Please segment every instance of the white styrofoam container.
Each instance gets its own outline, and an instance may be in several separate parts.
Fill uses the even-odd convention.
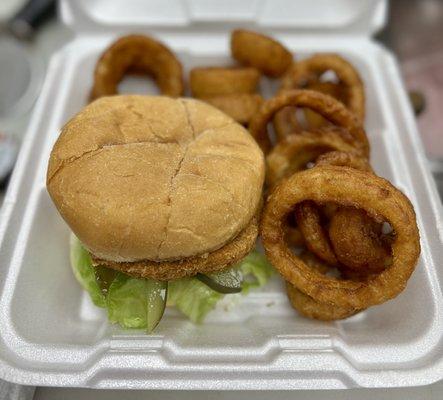
[[[443,259],[443,227],[440,201],[434,183],[426,165],[424,154],[395,60],[389,52],[368,37],[384,24],[387,4],[383,1],[334,1],[311,0],[308,5],[302,1],[265,0],[229,1],[180,0],[148,1],[62,0],[61,9],[63,20],[77,32],[76,38],[53,57],[42,92],[34,113],[2,210],[0,222],[0,378],[28,385],[79,386],[98,388],[179,389],[295,389],[408,386],[428,384],[443,378],[442,270],[437,263]],[[69,231],[50,200],[45,187],[45,177],[49,153],[63,123],[84,106],[92,83],[92,72],[98,56],[111,41],[124,32],[153,33],[177,52],[186,70],[198,65],[229,64],[229,32],[233,26],[247,26],[270,33],[283,42],[301,58],[315,52],[339,52],[358,68],[366,84],[367,102],[366,128],[372,147],[372,163],[377,173],[387,178],[408,195],[415,207],[421,236],[422,251],[419,263],[405,291],[395,299],[345,320],[332,323],[317,322],[299,317],[289,305],[278,277],[261,291],[236,300],[240,303],[228,312],[222,306],[211,314],[203,325],[196,326],[172,310],[168,310],[154,335],[149,336],[141,331],[124,331],[108,323],[104,311],[94,307],[73,277],[69,267],[68,244]],[[269,97],[277,86],[264,81],[261,90]],[[147,88],[133,81],[138,92]]]

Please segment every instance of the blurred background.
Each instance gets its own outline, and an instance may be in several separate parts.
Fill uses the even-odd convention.
[[[46,73],[49,59],[53,53],[71,39],[72,33],[58,21],[56,11],[57,5],[55,0],[39,0],[28,3],[28,0],[0,0],[0,201],[7,187],[8,179]],[[377,35],[375,39],[385,44],[398,58],[416,117],[419,130],[429,162],[441,194],[443,194],[443,126],[440,115],[443,109],[443,0],[391,0],[389,4],[389,20],[384,30]],[[353,390],[342,393],[337,392],[332,396],[318,393],[310,398],[411,398],[439,398],[443,392],[443,384],[437,384],[427,388],[413,389],[359,391],[358,395]],[[20,395],[28,399],[40,399],[79,398],[81,390],[67,390],[58,393],[55,389],[33,389],[16,388],[14,393],[10,399],[18,399]],[[143,398],[135,393],[128,395],[94,392],[92,396],[83,398]],[[214,394],[211,398],[230,398],[229,394]],[[158,394],[152,393],[148,398],[160,398]],[[2,385],[0,381],[0,398],[2,398]],[[255,394],[254,399],[265,398]],[[189,398],[199,398],[194,393]],[[276,396],[283,399],[286,395]]]

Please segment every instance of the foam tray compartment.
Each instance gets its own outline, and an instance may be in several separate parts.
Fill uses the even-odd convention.
[[[395,61],[388,52],[368,39],[286,35],[278,36],[301,58],[316,52],[338,52],[352,62],[361,73],[366,87],[367,107],[366,127],[372,148],[372,163],[377,173],[391,181],[409,196],[415,207],[421,235],[422,252],[418,266],[405,291],[395,299],[345,320],[332,323],[316,322],[299,317],[289,305],[280,279],[276,276],[263,290],[236,299],[238,305],[227,312],[225,307],[218,307],[202,325],[194,325],[174,310],[168,310],[154,335],[149,336],[142,331],[126,331],[110,325],[103,310],[95,308],[73,277],[69,264],[69,229],[54,208],[45,187],[45,176],[49,154],[63,124],[86,104],[92,81],[93,68],[99,55],[114,37],[110,34],[92,35],[77,38],[53,57],[44,87],[35,111],[2,211],[0,230],[0,378],[28,385],[79,386],[99,388],[214,389],[265,389],[386,387],[428,384],[443,377],[442,348],[443,321],[442,312],[441,270],[436,264],[443,259],[441,208],[436,190],[426,166],[423,152]],[[195,66],[229,64],[226,36],[210,38],[203,43],[199,35],[189,35],[185,40],[173,34],[160,37],[177,51],[186,71]],[[156,89],[143,79],[125,80],[120,89],[142,93],[156,93]],[[276,90],[275,84],[262,81],[262,91],[267,98]]]

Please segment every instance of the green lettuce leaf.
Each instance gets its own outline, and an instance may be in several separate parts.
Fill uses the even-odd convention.
[[[188,278],[169,282],[168,302],[168,306],[175,306],[192,321],[196,323],[201,323],[209,312],[214,309],[218,301],[222,299],[224,295],[213,290],[199,280],[194,278]],[[242,294],[246,294],[253,288],[259,288],[265,285],[273,274],[273,269],[264,255],[254,250],[250,253],[239,263],[233,268],[239,268],[243,276],[242,290]]]
[[[87,250],[83,246],[76,236],[72,234],[70,240],[70,261],[73,272],[77,280],[80,284],[89,294],[94,304],[99,307],[106,308],[106,300],[96,280],[91,258]]]
[[[223,298],[224,295],[213,290],[197,279],[193,278],[186,278],[182,279],[176,280],[169,282],[168,293],[168,298],[167,305],[176,307],[192,321],[195,323],[201,323],[205,317],[216,305],[219,300]]]
[[[265,285],[272,276],[274,272],[273,268],[264,255],[254,250],[245,257],[237,266],[239,268],[243,275],[242,293],[246,294],[253,288],[259,288]]]
[[[113,323],[118,323],[125,328],[147,328],[147,305],[148,297],[146,280],[133,278],[120,272],[111,284],[108,291],[106,304],[108,311],[108,320]]]
[[[94,304],[100,307],[107,308],[109,320],[114,323],[118,323],[124,328],[147,328],[147,280],[134,278],[119,272],[110,285],[106,298],[95,279],[95,275],[90,255],[77,238],[72,234],[70,256],[72,269],[76,278],[84,289],[88,292]],[[213,290],[196,278],[185,278],[169,282],[168,289],[167,305],[176,307],[193,322],[201,323],[207,315],[225,295]],[[246,294],[253,288],[258,288],[264,286],[272,275],[274,271],[263,254],[253,251],[234,267],[241,271],[243,276],[242,293]]]
[[[107,296],[107,300],[108,318],[110,322],[119,323],[123,328],[144,329],[148,329],[148,333],[152,331],[160,320],[164,310],[164,301],[167,290],[167,284],[162,282],[145,279],[138,279],[130,277],[122,273],[118,273],[116,277],[110,286]],[[164,293],[159,300],[155,302],[157,292],[153,291],[154,286],[158,291],[160,285]],[[148,306],[150,303],[151,317],[148,322]]]

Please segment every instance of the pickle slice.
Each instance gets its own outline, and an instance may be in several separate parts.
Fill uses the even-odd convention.
[[[236,268],[233,268],[219,272],[210,274],[197,274],[195,277],[212,289],[217,292],[225,294],[233,293],[237,293],[241,292],[242,286],[242,275],[240,271]]]
[[[160,321],[164,313],[166,305],[168,285],[168,281],[159,281],[151,279],[146,279],[147,291],[147,330],[150,334],[156,327]]]
[[[110,286],[113,281],[118,273],[118,271],[103,266],[97,265],[99,266],[94,266],[94,269],[95,279],[101,291],[106,298]]]

